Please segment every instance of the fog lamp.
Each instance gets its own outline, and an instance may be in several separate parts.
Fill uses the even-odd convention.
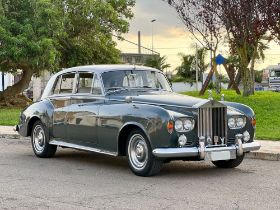
[[[248,131],[245,131],[243,134],[243,138],[245,142],[248,142],[250,139],[250,135]]]
[[[178,139],[178,142],[179,146],[184,146],[187,142],[187,137],[183,134],[184,135],[180,135]]]

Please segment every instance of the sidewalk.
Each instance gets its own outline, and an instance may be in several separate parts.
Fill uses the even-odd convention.
[[[247,159],[248,158],[257,159],[267,160],[280,161],[280,141],[270,141],[256,140],[261,143],[261,149],[257,151],[246,154]],[[13,130],[13,126],[0,126],[0,138],[19,139],[20,137],[18,133]]]

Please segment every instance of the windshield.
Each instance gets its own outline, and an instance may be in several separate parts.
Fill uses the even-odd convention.
[[[159,90],[172,91],[168,82],[163,74],[156,71],[142,70],[122,70],[120,71],[116,71],[106,72],[102,74],[103,83],[105,88],[105,92],[121,89],[144,89]]]

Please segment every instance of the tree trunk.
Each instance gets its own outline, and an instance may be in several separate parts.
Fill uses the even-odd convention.
[[[224,68],[225,68],[230,80],[229,82],[229,86],[232,86],[234,90],[235,90],[238,95],[242,94],[241,93],[236,83],[235,84],[234,75],[234,71],[233,66],[226,67],[228,66],[225,64],[223,64]],[[230,69],[231,67],[231,71]]]
[[[31,70],[23,69],[22,71],[21,80],[12,86],[9,87],[2,92],[0,96],[1,102],[2,105],[11,106],[26,106],[30,101],[25,97],[20,96],[19,94],[23,92],[28,86],[31,80],[33,73],[33,71]]]
[[[240,60],[240,64],[241,78],[243,85],[243,96],[249,96],[253,94],[252,83],[253,85],[252,76],[250,70],[248,67],[250,59],[248,59],[248,55],[246,46],[242,46],[244,47],[239,49]]]
[[[201,91],[200,89],[199,95],[204,95],[205,92],[209,84],[211,79],[212,79],[214,72],[214,66],[213,66],[208,75],[207,76],[207,77],[203,85]]]

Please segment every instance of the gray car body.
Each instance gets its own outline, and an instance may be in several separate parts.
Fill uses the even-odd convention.
[[[129,132],[135,128],[140,129],[144,132],[151,145],[152,149],[159,148],[174,148],[178,147],[178,138],[179,134],[175,131],[169,133],[167,129],[167,123],[171,120],[175,121],[177,117],[190,117],[197,121],[197,104],[209,101],[207,100],[178,94],[173,92],[161,91],[138,92],[132,90],[106,95],[103,88],[102,95],[96,96],[89,94],[79,94],[74,92],[69,94],[59,95],[51,95],[51,90],[56,79],[59,75],[72,72],[94,72],[101,80],[103,72],[123,70],[138,70],[159,71],[155,69],[141,66],[117,65],[96,65],[71,68],[59,72],[50,79],[40,101],[34,103],[22,111],[18,127],[19,133],[23,136],[30,136],[33,125],[37,120],[41,120],[47,130],[50,141],[57,141],[79,146],[81,148],[94,148],[101,152],[112,155],[125,155],[126,140]],[[249,142],[253,141],[255,129],[251,122],[255,117],[253,110],[249,107],[242,104],[223,101],[219,101],[223,104],[227,106],[227,116],[238,115],[246,116],[247,121],[244,128],[231,130],[227,126],[227,139],[234,142],[235,134],[242,133],[246,130],[249,131],[251,138]],[[192,131],[183,133],[191,142],[186,146],[197,146],[198,142],[197,127],[197,123]],[[128,95],[130,100],[127,99]]]

